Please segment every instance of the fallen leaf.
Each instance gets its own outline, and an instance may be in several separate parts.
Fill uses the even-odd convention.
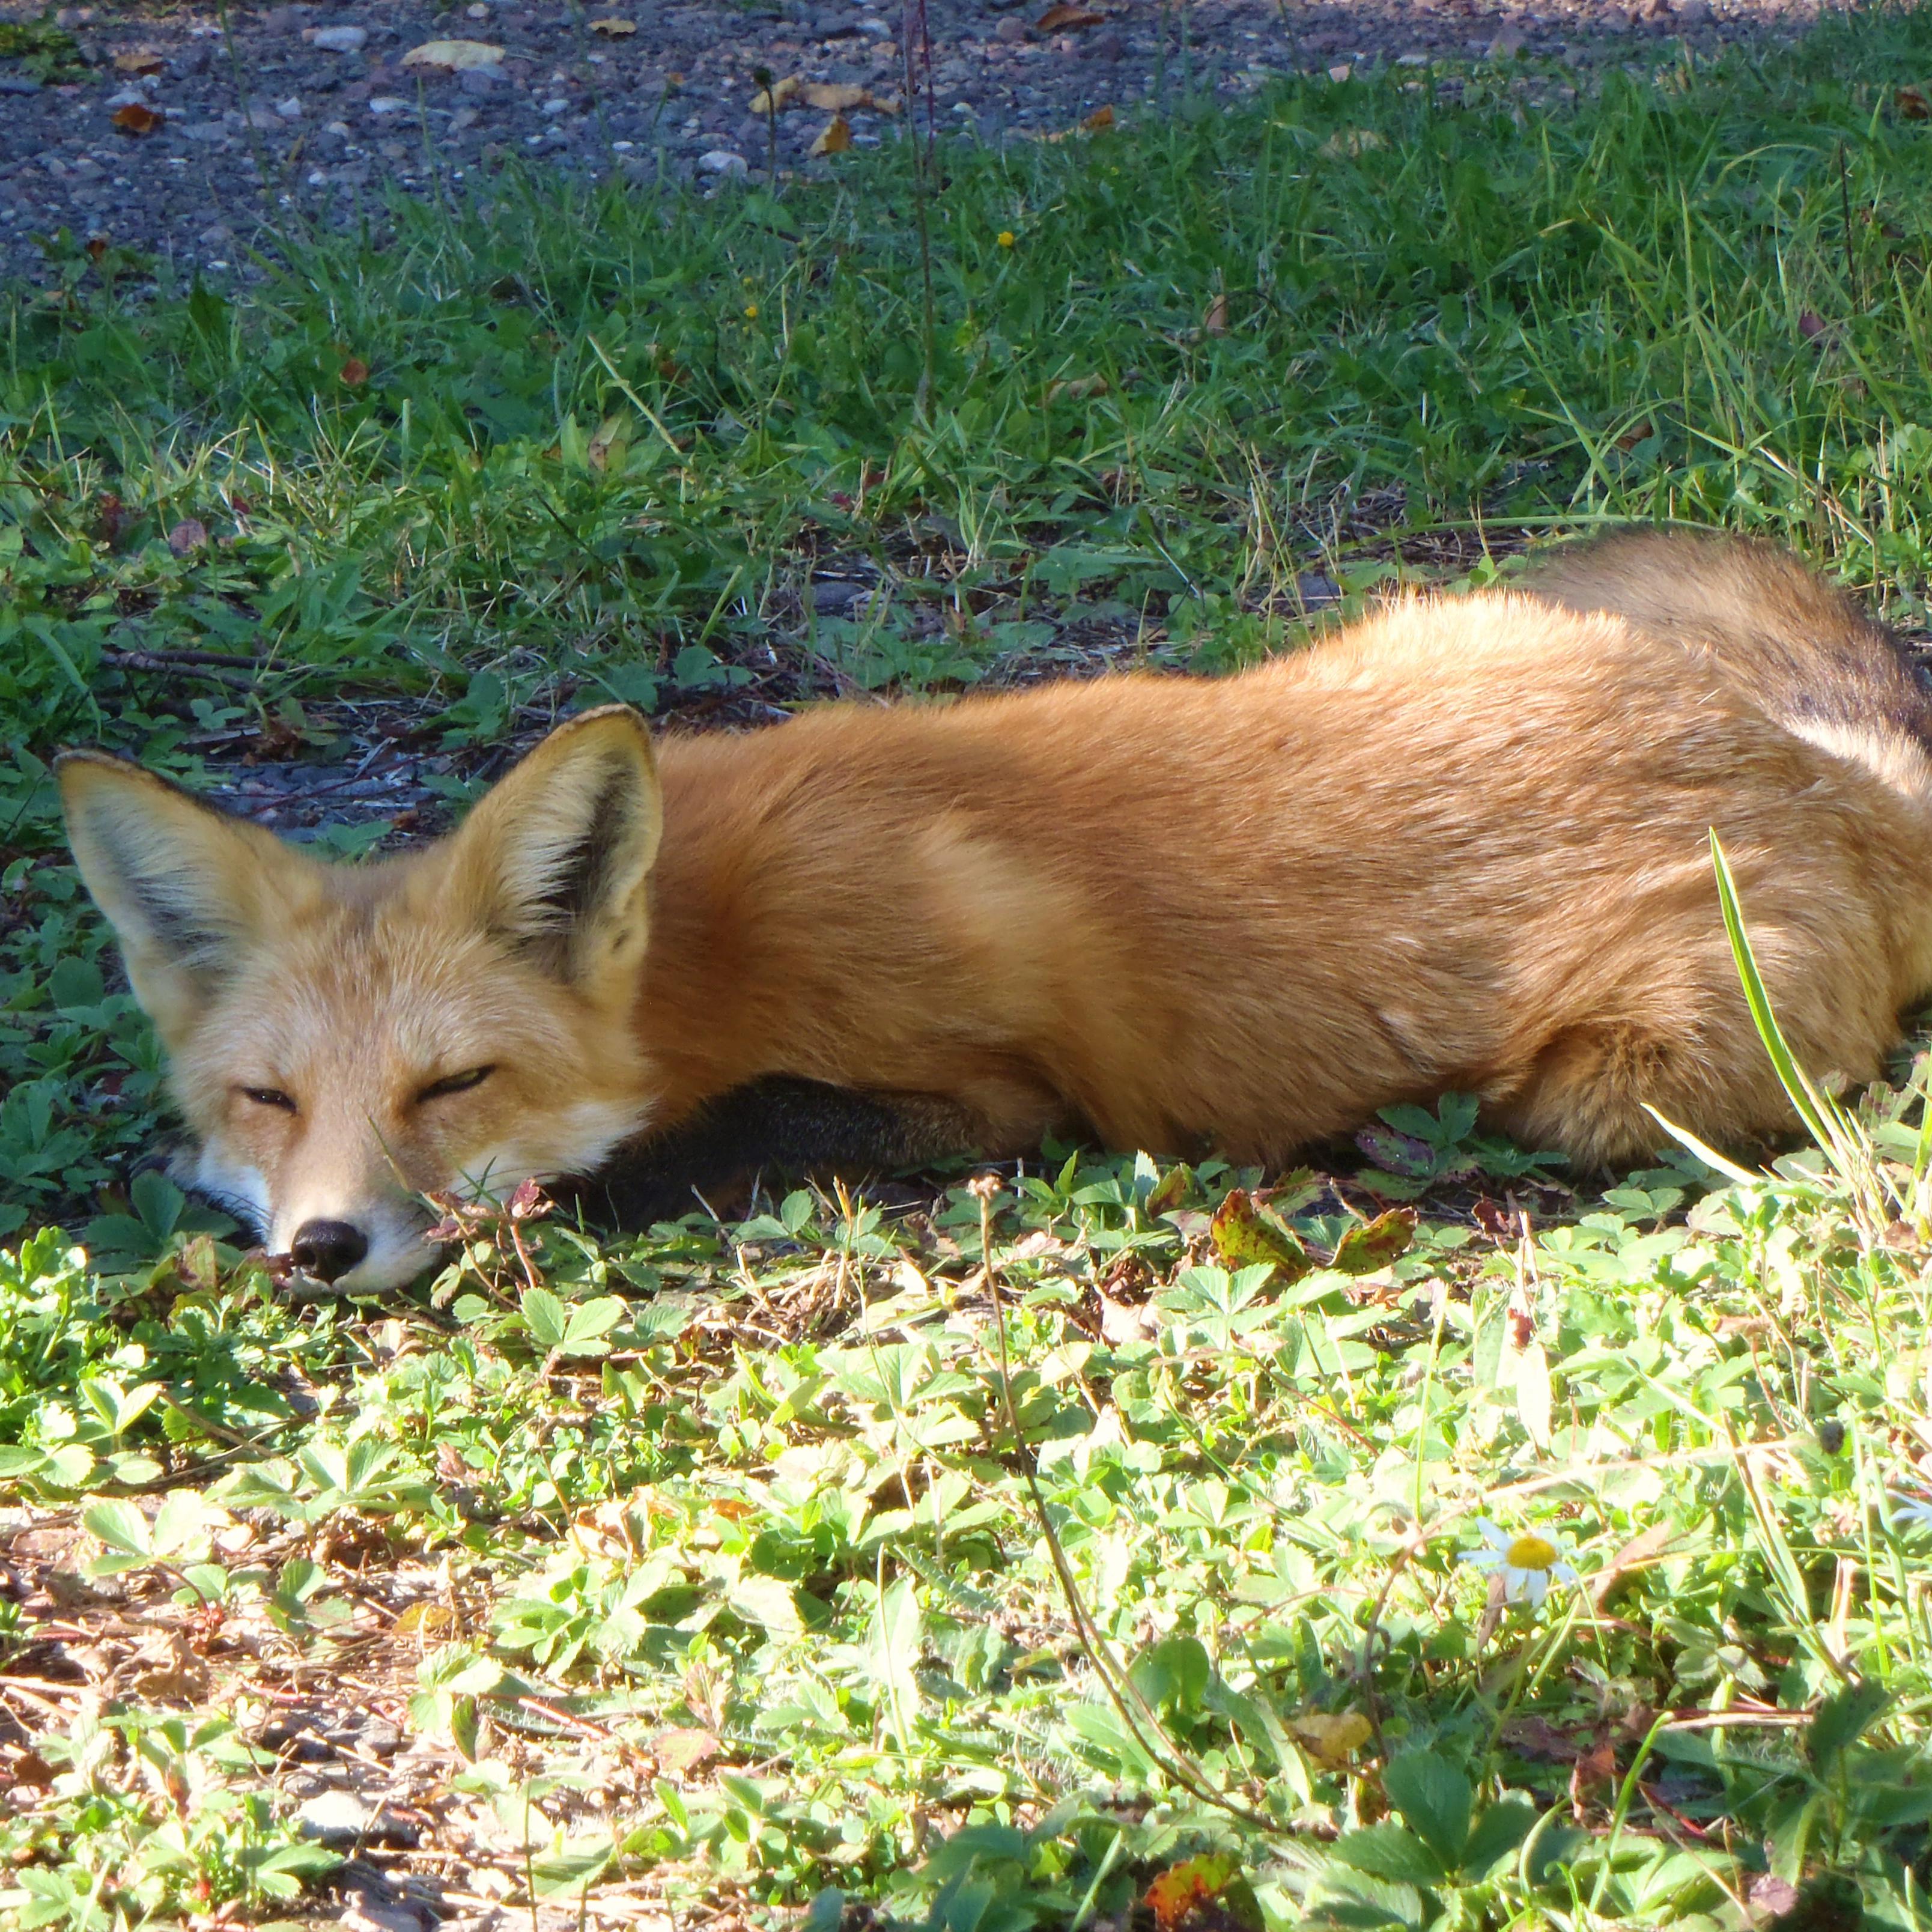
[[[1827,326],[1822,319],[1810,308],[1801,310],[1797,325],[1800,334],[1808,340],[1815,340],[1826,333]]]
[[[813,108],[840,115],[852,110],[868,110],[876,105],[870,88],[855,83],[805,83],[800,92],[805,103]]]
[[[1203,333],[1214,336],[1224,336],[1228,332],[1228,304],[1226,294],[1217,294],[1210,302],[1204,314],[1202,324]]]
[[[1049,384],[1045,398],[1048,404],[1063,398],[1078,400],[1108,394],[1110,386],[1106,377],[1096,374],[1060,380]]]
[[[844,152],[853,146],[850,126],[842,114],[834,114],[809,148],[808,153],[815,157]]]
[[[1899,86],[1895,91],[1894,100],[1898,110],[1904,118],[1918,121],[1932,119],[1932,99],[1919,87],[1909,85]]]
[[[133,75],[158,75],[164,70],[166,62],[161,54],[146,50],[118,52],[114,56],[113,64],[117,71]]]
[[[1329,1769],[1341,1768],[1349,1756],[1370,1739],[1373,1730],[1367,1718],[1359,1712],[1352,1711],[1337,1713],[1313,1712],[1290,1718],[1288,1728],[1319,1764]]]
[[[782,108],[800,94],[802,83],[796,76],[789,76],[754,95],[749,104],[749,111],[754,115],[767,116]]]
[[[1533,1761],[1573,1763],[1588,1743],[1588,1734],[1574,1735],[1564,1732],[1542,1716],[1532,1714],[1507,1720],[1500,1730],[1500,1741],[1518,1754]]]
[[[464,39],[435,40],[420,45],[402,56],[401,64],[406,67],[430,67],[457,74],[496,66],[503,60],[506,50],[500,45]]]
[[[104,236],[94,236],[90,237],[85,244],[85,250],[91,260],[97,263],[104,259],[108,250],[109,244]]]
[[[1080,29],[1104,23],[1106,14],[1090,7],[1069,3],[1069,0],[1059,0],[1059,3],[1048,7],[1034,23],[1036,31],[1043,33]]]
[[[621,413],[607,417],[586,445],[586,460],[592,470],[602,474],[610,464],[612,450],[616,448],[621,455],[622,447],[628,440],[630,419]],[[512,1207],[512,1218],[525,1218],[517,1214],[514,1203]]]
[[[1084,131],[1092,134],[1109,130],[1115,126],[1114,110],[1111,104],[1103,104],[1084,118],[1080,124]]]
[[[590,31],[610,38],[627,37],[635,34],[637,28],[634,21],[617,16],[607,16],[592,20],[588,23]]]
[[[445,1634],[453,1634],[459,1626],[458,1616],[448,1605],[438,1603],[419,1603],[407,1606],[397,1618],[392,1629],[399,1634],[416,1634],[428,1638]]]
[[[1182,1862],[1160,1874],[1150,1884],[1144,1899],[1161,1932],[1178,1932],[1184,1926],[1202,1928],[1202,1932],[1232,1932],[1232,1928],[1259,1928],[1264,1922],[1252,1892],[1235,1860],[1226,1854],[1206,1854]]]
[[[147,136],[164,124],[165,115],[139,103],[130,103],[116,110],[111,117],[112,124],[122,132],[133,136]]]
[[[1315,1264],[1294,1232],[1276,1216],[1256,1204],[1244,1189],[1232,1189],[1213,1216],[1210,1228],[1210,1241],[1218,1258],[1233,1268],[1263,1264],[1272,1264],[1283,1282],[1292,1282],[1310,1273]]]
[[[696,1727],[682,1727],[664,1731],[654,1742],[652,1748],[661,1770],[673,1776],[682,1776],[718,1756],[722,1748],[717,1738],[709,1730]]]
[[[1184,1162],[1172,1168],[1159,1178],[1143,1204],[1147,1216],[1155,1218],[1180,1205],[1194,1180],[1193,1170]]]
[[[1340,130],[1322,143],[1318,152],[1328,158],[1354,157],[1386,146],[1385,138],[1375,129]]]
[[[184,557],[206,545],[209,537],[206,525],[198,518],[188,518],[180,520],[168,531],[166,540],[170,551],[178,557]]]
[[[1419,1218],[1416,1210],[1410,1207],[1390,1209],[1370,1221],[1349,1229],[1336,1247],[1331,1266],[1352,1276],[1366,1274],[1386,1267],[1408,1249]]]
[[[360,386],[367,382],[370,372],[368,364],[360,358],[352,357],[344,364],[340,373],[340,380],[346,386],[353,388]]]

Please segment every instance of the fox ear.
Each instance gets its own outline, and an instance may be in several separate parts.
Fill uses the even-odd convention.
[[[84,884],[118,937],[136,994],[169,1044],[179,1038],[263,922],[270,905],[286,899],[291,868],[310,866],[266,830],[230,818],[143,769],[97,752],[65,752],[56,761],[70,844]]]
[[[662,796],[648,731],[640,716],[626,706],[608,706],[584,713],[554,730],[482,800],[451,841],[448,879],[484,928],[599,1003],[626,1004],[634,989],[649,929],[648,878],[662,832]]]

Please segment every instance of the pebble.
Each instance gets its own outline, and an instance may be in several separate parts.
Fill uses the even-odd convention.
[[[366,29],[356,25],[333,26],[312,30],[303,36],[311,44],[326,51],[341,53],[358,52],[366,45],[368,37]]]
[[[728,178],[742,178],[749,173],[748,163],[743,156],[728,150],[715,149],[706,152],[699,158],[697,165],[699,172]]]
[[[365,1841],[407,1846],[418,1843],[417,1829],[401,1819],[348,1791],[330,1788],[305,1799],[295,1809],[294,1821],[302,1834],[332,1848],[344,1848]]]
[[[458,76],[458,84],[463,91],[473,95],[488,95],[496,91],[502,84],[502,79],[497,69],[492,66],[465,70]]]
[[[298,120],[303,117],[304,105],[299,96],[292,95],[275,104],[275,113],[284,121]]]
[[[1027,42],[1033,38],[1033,31],[1028,22],[1018,16],[1009,14],[998,22],[994,31],[994,38],[998,41],[1009,44],[1016,44]]]
[[[412,103],[403,97],[391,95],[376,95],[370,98],[366,104],[368,112],[379,118],[389,118],[404,113],[410,109]]]

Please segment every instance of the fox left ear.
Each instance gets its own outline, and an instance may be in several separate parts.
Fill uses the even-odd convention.
[[[598,1003],[626,1004],[634,992],[648,934],[648,878],[662,832],[662,797],[648,730],[640,716],[626,706],[609,706],[584,713],[551,732],[482,800],[451,839],[448,878],[482,926]]]
[[[234,970],[244,950],[289,908],[318,875],[318,867],[263,828],[229,817],[142,768],[97,752],[68,751],[56,760],[70,843],[85,885],[117,933],[136,994],[169,1045],[178,1044],[205,1009],[209,996]]]

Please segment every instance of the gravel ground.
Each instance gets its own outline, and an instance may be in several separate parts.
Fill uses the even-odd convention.
[[[342,0],[247,10],[155,3],[62,8],[50,20],[35,7],[0,0],[0,279],[50,273],[44,237],[126,244],[214,277],[243,273],[263,223],[302,208],[324,222],[350,220],[390,181],[414,190],[472,182],[514,154],[574,171],[724,179],[766,164],[766,123],[749,111],[758,70],[868,92],[845,116],[855,147],[888,139],[904,78],[898,0],[620,0],[586,8],[574,0]],[[988,139],[1063,129],[1107,106],[1125,124],[1190,86],[1236,96],[1280,71],[1335,70],[1344,64],[1508,58],[1586,65],[1609,59],[1652,64],[1678,41],[1703,50],[1742,37],[1796,34],[1816,16],[1822,0],[930,0],[933,95],[944,124]],[[777,116],[779,168],[826,170],[840,164],[809,156],[830,116],[801,97]],[[469,73],[406,62],[424,43],[460,37],[501,52]]]

